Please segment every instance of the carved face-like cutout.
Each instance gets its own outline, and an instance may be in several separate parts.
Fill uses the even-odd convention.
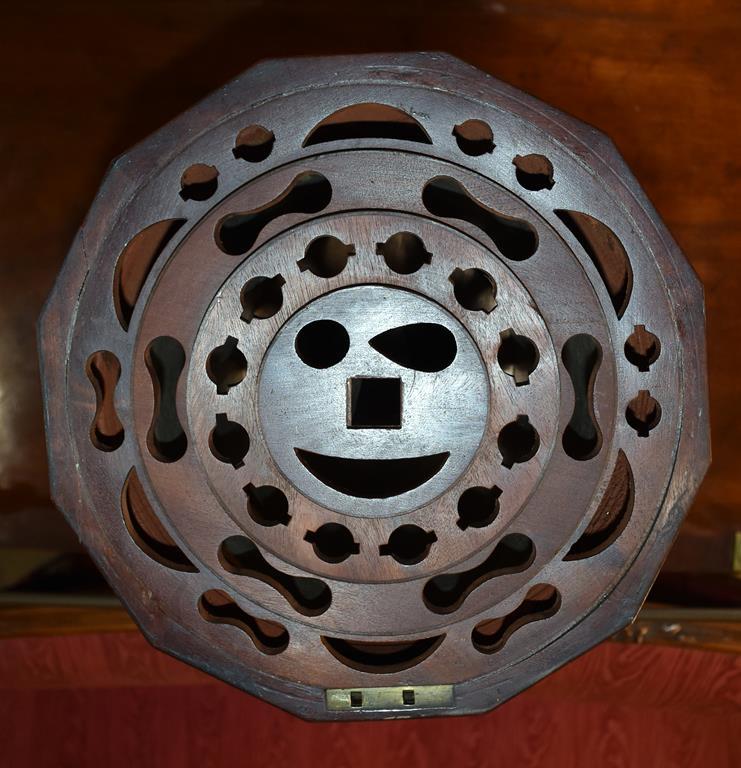
[[[471,461],[482,437],[488,414],[488,381],[481,356],[464,327],[442,307],[410,291],[382,286],[355,286],[324,295],[295,314],[277,334],[265,357],[259,383],[259,410],[267,443],[278,466],[301,492],[323,505],[348,514],[386,516],[415,508],[437,496],[455,480]]]

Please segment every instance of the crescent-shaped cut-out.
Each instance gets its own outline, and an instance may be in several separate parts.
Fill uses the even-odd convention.
[[[611,478],[597,509],[587,527],[565,556],[564,560],[576,560],[591,557],[603,551],[617,539],[627,525],[633,509],[635,490],[635,485],[631,466],[624,452],[619,450]]]
[[[430,455],[392,459],[359,459],[331,456],[296,448],[295,452],[300,462],[319,480],[340,493],[361,498],[388,498],[408,492],[428,481],[440,471],[450,456],[449,451]]]
[[[329,142],[352,139],[382,138],[431,144],[431,139],[425,130],[417,120],[399,108],[388,105],[375,103],[363,103],[345,107],[334,112],[318,123],[309,133],[303,144],[304,147]]]
[[[128,330],[134,308],[144,284],[153,266],[172,238],[187,220],[180,218],[172,218],[154,223],[137,233],[124,248],[117,261],[114,273],[113,288],[114,307],[119,321],[124,330]]]
[[[451,365],[457,355],[457,346],[455,338],[451,331],[444,326],[436,323],[414,323],[390,329],[370,339],[369,343],[372,348],[395,363],[403,367],[423,372],[439,372]]]
[[[379,674],[387,674],[403,671],[417,665],[434,653],[444,640],[445,634],[409,641],[381,642],[349,640],[324,636],[320,639],[328,651],[339,661],[350,668],[360,671]]]
[[[132,467],[124,483],[121,498],[121,505],[124,522],[131,537],[143,552],[154,560],[171,569],[188,572],[198,572],[196,568],[175,542],[159,520],[149,501],[138,477],[136,470]]]
[[[556,210],[555,213],[578,240],[596,267],[604,283],[618,318],[622,317],[630,301],[633,283],[633,272],[629,257],[622,243],[615,233],[604,223],[586,213],[570,210]]]

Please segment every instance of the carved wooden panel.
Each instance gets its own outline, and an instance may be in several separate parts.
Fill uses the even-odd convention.
[[[53,496],[153,644],[306,718],[338,719],[461,713],[490,709],[626,624],[639,608],[709,460],[701,286],[612,145],[603,135],[446,55],[418,54],[268,62],[252,69],[115,162],[66,263],[40,323]]]

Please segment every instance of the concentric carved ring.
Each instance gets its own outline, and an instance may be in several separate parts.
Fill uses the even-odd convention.
[[[499,703],[626,624],[642,601],[708,463],[702,296],[697,280],[611,145],[593,131],[445,55],[417,55],[310,61],[299,70],[284,62],[262,63],[124,157],[108,176],[41,320],[52,481],[55,499],[153,643],[291,711],[320,720],[479,712]]]

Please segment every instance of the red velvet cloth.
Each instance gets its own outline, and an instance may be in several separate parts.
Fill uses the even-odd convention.
[[[214,680],[150,648],[137,632],[46,638],[0,640],[0,767],[5,768],[169,768],[325,766],[360,768],[433,766],[491,768],[567,767],[610,768],[653,766],[731,768],[741,767],[741,656],[665,647],[603,644],[490,714],[472,717],[348,724],[307,723]]]

